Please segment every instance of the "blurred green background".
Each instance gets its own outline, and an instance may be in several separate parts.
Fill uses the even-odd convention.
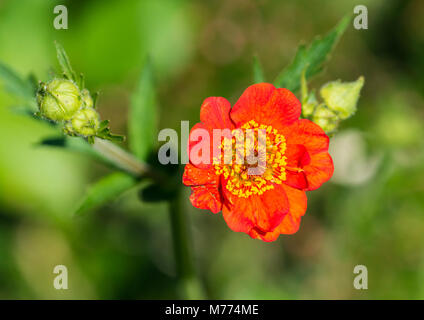
[[[258,54],[270,82],[292,58],[300,41],[309,42],[315,35],[325,33],[358,4],[367,5],[369,13],[369,30],[356,30],[351,26],[341,40],[323,74],[313,80],[310,86],[317,88],[327,81],[339,79],[349,82],[364,74],[366,81],[356,115],[344,123],[330,144],[336,168],[333,179],[319,190],[308,194],[308,210],[296,235],[280,237],[275,243],[265,243],[231,231],[219,215],[193,208],[185,197],[191,225],[197,268],[210,299],[393,299],[424,299],[424,103],[424,2],[420,0],[368,0],[356,1],[256,0],[206,1],[171,0],[139,1],[94,1],[0,0],[0,60],[26,77],[31,71],[44,80],[57,65],[53,40],[58,40],[64,45],[76,70],[85,74],[88,88],[102,91],[98,108],[103,119],[110,119],[113,132],[125,134],[127,111],[131,93],[147,54],[151,56],[155,66],[161,117],[160,128],[171,127],[179,130],[181,120],[190,120],[191,125],[198,122],[201,102],[208,96],[224,96],[234,103],[243,90],[252,83],[252,56]],[[0,85],[0,298],[107,299],[123,298],[152,299],[179,298],[168,213],[166,203],[144,204],[137,198],[137,189],[130,190],[108,205],[81,218],[74,218],[73,212],[90,184],[109,172],[107,168],[81,155],[38,146],[36,142],[54,132],[49,126],[12,112],[16,101],[2,90]],[[53,268],[60,264],[67,265],[69,274],[69,290],[55,290]],[[53,8],[59,4],[67,5],[69,30],[55,30]],[[360,264],[368,267],[368,290],[355,290],[353,268]]]

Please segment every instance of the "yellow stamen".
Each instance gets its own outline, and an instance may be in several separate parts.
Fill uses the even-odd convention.
[[[228,179],[226,187],[231,193],[239,197],[247,198],[253,195],[262,195],[265,191],[273,189],[276,184],[280,184],[286,180],[286,158],[285,154],[286,148],[286,141],[284,136],[278,133],[278,131],[271,126],[256,123],[253,119],[240,127],[245,133],[247,129],[253,129],[254,135],[247,135],[244,145],[245,153],[241,152],[237,149],[235,137],[230,138],[224,138],[220,148],[224,153],[224,146],[231,147],[232,153],[231,163],[221,161],[226,159],[221,154],[218,158],[214,158],[214,167],[217,175],[223,175],[225,179]],[[263,174],[257,175],[248,174],[248,168],[258,168],[260,161],[255,165],[247,163],[246,158],[251,155],[262,156],[266,166],[260,170]],[[266,142],[264,147],[258,142],[259,130],[266,130]],[[245,155],[245,160],[243,164],[236,163],[236,154]],[[240,134],[240,129],[236,129],[231,133],[235,136]]]

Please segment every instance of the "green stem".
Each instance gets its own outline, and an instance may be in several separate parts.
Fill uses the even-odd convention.
[[[188,219],[181,196],[181,188],[179,188],[178,192],[169,203],[169,209],[171,224],[173,239],[176,268],[179,280],[179,284],[181,293],[185,299],[203,299],[205,298],[202,286],[195,271],[194,260],[192,250],[191,231],[189,227]]]
[[[191,235],[189,225],[181,195],[181,188],[177,186],[177,191],[175,195],[169,202],[169,211],[173,238],[174,252],[180,289],[182,296],[187,299],[202,299],[205,297],[202,286],[196,274],[192,249]],[[96,138],[93,147],[116,167],[121,169],[138,178],[144,176],[148,176],[165,187],[168,186],[173,187],[172,182],[160,172],[155,171],[152,167],[147,164],[141,162],[131,154],[114,144],[108,141]]]
[[[149,177],[158,183],[167,183],[169,179],[161,173],[157,171],[153,170],[153,168],[147,164],[140,161],[130,153],[119,147],[113,143],[109,141],[101,139],[96,137],[93,147],[97,152],[107,159],[116,167],[132,175],[137,178],[144,177]]]

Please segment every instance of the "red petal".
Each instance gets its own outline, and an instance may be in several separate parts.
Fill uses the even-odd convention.
[[[329,139],[321,127],[306,119],[303,119],[296,122],[292,125],[279,131],[285,136],[287,144],[286,152],[287,160],[287,178],[285,183],[293,187],[304,190],[313,190],[319,188],[322,184],[330,179],[333,173],[334,168],[332,160],[328,153]]]
[[[309,183],[306,174],[303,172],[297,172],[286,170],[286,180],[283,182],[287,185],[295,188],[301,190],[307,190],[309,186]]]
[[[301,114],[301,105],[299,101],[292,92],[286,89],[276,89],[272,84],[264,83],[259,83],[251,86],[247,88],[233,107],[230,114],[232,120],[233,120],[237,127],[248,121],[253,120],[260,124],[270,125],[277,129],[278,129],[291,124],[299,118]]]
[[[293,123],[291,126],[283,128],[280,133],[284,135],[288,144],[299,144],[305,146],[309,154],[313,154],[321,152],[328,151],[329,143],[329,139],[321,127],[309,120],[305,119],[301,119]]]
[[[206,169],[211,168],[213,152],[213,148],[212,139],[213,136],[211,130],[204,124],[201,122],[193,126],[191,130],[189,135],[188,150],[189,159],[190,163],[199,168]],[[203,136],[199,134],[198,136],[194,134],[200,132],[200,130],[205,130],[205,134],[207,134],[208,140],[204,140]],[[205,149],[201,148],[202,144],[206,144],[210,144],[205,146]],[[208,152],[205,156],[203,151]],[[203,161],[203,155],[205,159]]]
[[[308,186],[307,190],[314,190],[318,188],[332,177],[334,171],[334,167],[333,162],[331,156],[326,152],[321,153],[317,154],[311,156],[311,160],[310,164],[304,167],[306,177],[308,181]]]
[[[257,230],[253,230],[251,237],[263,240],[268,242],[276,240],[280,234],[292,234],[297,232],[299,228],[300,224],[301,218],[305,213],[307,208],[307,200],[306,193],[303,191],[295,189],[285,185],[283,185],[284,191],[286,193],[289,203],[289,212],[283,219],[281,223],[274,231],[266,233],[257,232]]]
[[[303,145],[291,145],[287,144],[285,156],[287,157],[286,172],[286,178],[285,183],[295,188],[300,189],[307,189],[308,185],[307,177],[303,171],[303,166],[310,162],[310,158],[309,154],[306,149]]]
[[[203,129],[208,132],[209,142],[209,155],[206,156],[207,160],[199,163],[193,159],[189,161],[197,167],[205,169],[211,167],[212,161],[214,144],[213,139],[213,129],[228,129],[232,130],[234,126],[229,116],[229,114],[231,107],[230,103],[226,99],[219,97],[210,97],[205,100],[201,106],[200,117],[201,122],[196,124],[190,131],[188,147],[188,153],[190,158],[192,148],[200,143],[202,143],[200,137],[199,139],[195,138],[194,132],[198,129]],[[220,140],[215,143],[220,146]],[[201,157],[201,152],[198,153],[199,157]]]
[[[261,195],[254,195],[247,198],[242,198],[234,195],[227,191],[225,187],[223,187],[225,196],[228,197],[229,203],[223,206],[223,216],[227,224],[233,231],[240,232],[250,233],[253,228],[266,232],[274,230],[281,222],[288,210],[288,201],[286,196],[280,187],[276,186],[276,188],[267,191]]]
[[[184,171],[183,178],[183,184],[187,186],[195,186],[207,184],[213,184],[218,185],[219,180],[219,176],[215,175],[215,170],[212,166],[210,169],[201,169],[196,167],[191,164],[187,164]]]
[[[221,196],[217,186],[211,185],[204,185],[200,186],[195,186],[191,187],[192,189],[192,193],[190,196],[190,200],[192,205],[200,209],[206,209],[212,211],[213,213],[217,213],[222,210],[222,205]]]
[[[229,116],[231,108],[230,104],[225,98],[219,97],[208,97],[203,103],[201,107],[200,114],[200,121],[204,123],[208,127],[212,129],[215,128],[233,128],[233,124]]]

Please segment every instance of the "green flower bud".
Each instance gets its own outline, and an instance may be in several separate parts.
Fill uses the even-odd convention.
[[[339,118],[336,113],[329,109],[323,104],[320,104],[316,109],[313,116],[312,121],[319,125],[326,133],[332,132],[337,128],[339,120]]]
[[[72,122],[71,121],[67,121],[64,125],[63,127],[63,131],[66,135],[73,136],[77,136],[77,135],[74,131],[72,126]]]
[[[95,136],[100,128],[100,118],[98,113],[92,108],[82,108],[74,115],[70,122],[67,123],[64,128],[65,133],[73,135],[78,135],[87,137],[88,136]]]
[[[314,92],[311,92],[305,100],[307,100],[303,103],[302,108],[302,113],[303,117],[308,118],[314,113],[315,109],[318,104],[318,102],[315,96]]]
[[[40,112],[41,115],[53,121],[58,121],[69,120],[81,106],[81,98],[79,88],[72,81],[64,79],[55,79],[46,84],[42,83],[37,93],[37,100]]]
[[[361,89],[364,83],[364,78],[360,77],[359,79],[353,82],[348,82],[342,83],[340,80],[328,83],[321,88],[320,93],[324,101],[328,108],[334,111],[339,115],[340,119],[346,119],[355,113],[357,104],[360,94]]]
[[[85,107],[89,108],[93,108],[94,103],[92,98],[88,90],[87,89],[83,89],[81,93],[82,100],[85,106]]]

